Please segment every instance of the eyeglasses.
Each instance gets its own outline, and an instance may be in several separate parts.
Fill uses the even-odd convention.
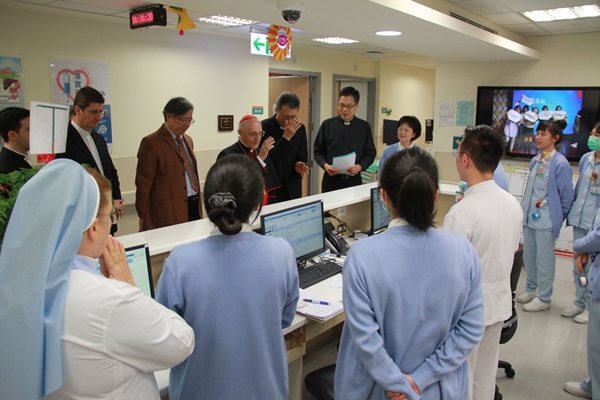
[[[455,158],[458,154],[462,154],[461,155],[463,154],[468,155],[467,153],[456,150],[453,150],[452,153]]]
[[[179,120],[184,124],[185,124],[189,123],[190,125],[195,123],[195,120],[192,118],[186,119],[188,118],[175,117]]]
[[[121,218],[122,214],[121,210],[117,209],[118,208],[113,208],[111,212],[107,214],[97,214],[97,217],[109,215],[107,216],[110,216],[111,224],[116,224]]]
[[[247,135],[251,137],[252,138],[263,137],[265,133],[264,131],[256,132],[248,133],[250,132],[240,131]]]
[[[104,110],[87,110],[91,115],[95,116],[104,117],[106,115],[106,111]]]
[[[357,105],[355,104],[348,104],[338,103],[338,108],[342,109],[346,109],[349,110],[355,107]]]

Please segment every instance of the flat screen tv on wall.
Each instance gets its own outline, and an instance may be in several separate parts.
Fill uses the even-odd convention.
[[[556,149],[572,162],[578,162],[582,155],[590,151],[587,145],[587,139],[594,124],[600,120],[600,87],[487,87],[478,87],[476,114],[476,124],[485,124],[494,127],[504,135],[507,141],[506,157],[514,157],[531,158],[538,153],[535,144],[535,135],[537,126],[540,120],[565,119],[566,127],[563,132],[563,139]],[[520,119],[517,113],[521,114]]]

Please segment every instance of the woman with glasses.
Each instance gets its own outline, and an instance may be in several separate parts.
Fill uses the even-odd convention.
[[[257,165],[242,155],[230,155],[216,162],[208,172],[204,189],[204,203],[209,219],[216,225],[208,238],[174,248],[165,262],[157,291],[157,300],[182,316],[194,329],[196,337],[196,349],[186,361],[171,369],[169,397],[173,400],[210,399],[234,399],[240,397],[251,399],[286,399],[288,395],[287,355],[282,330],[290,325],[293,320],[299,295],[297,268],[292,248],[284,239],[253,233],[250,225],[260,210],[263,194],[263,180]]]
[[[379,171],[382,171],[385,163],[390,156],[396,152],[413,146],[413,141],[420,137],[421,133],[421,122],[414,116],[402,116],[398,122],[398,126],[397,131],[399,142],[396,144],[388,146],[384,151],[379,162]]]
[[[555,147],[561,140],[565,123],[540,121],[537,129],[536,146],[540,153],[531,160],[530,171],[524,195],[521,203],[524,215],[523,226],[523,259],[527,274],[526,291],[517,297],[517,302],[524,303],[523,310],[531,312],[543,311],[550,308],[555,270],[556,256],[554,250],[555,242],[558,237],[563,222],[570,210],[573,200],[572,169],[565,157],[556,151]]]
[[[397,398],[420,399],[467,399],[468,371],[467,358],[472,349],[481,339],[484,329],[484,314],[479,262],[476,252],[466,238],[456,233],[434,229],[435,201],[438,195],[438,171],[434,158],[416,146],[396,153],[389,158],[384,167],[379,184],[382,198],[393,218],[387,230],[380,234],[360,241],[352,246],[344,265],[343,280],[343,295],[346,317],[339,350],[335,378],[335,398],[340,400]]]
[[[109,235],[113,213],[110,182],[94,170],[85,170],[75,162],[68,160],[57,160],[48,164],[21,188],[7,228],[0,257],[0,279],[4,285],[0,295],[0,383],[2,398],[24,400],[43,399],[159,399],[159,394],[153,372],[178,364],[190,354],[194,346],[193,330],[179,316],[157,303],[135,286],[122,245]]]

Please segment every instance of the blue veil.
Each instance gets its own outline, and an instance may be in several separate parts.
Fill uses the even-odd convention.
[[[89,228],[97,216],[99,201],[99,191],[96,181],[78,164],[68,159],[58,159],[45,166],[21,188],[4,237],[0,257],[0,398],[25,400],[38,399],[57,390],[62,384],[62,365],[61,336],[65,303],[72,263],[80,245],[83,232]]]

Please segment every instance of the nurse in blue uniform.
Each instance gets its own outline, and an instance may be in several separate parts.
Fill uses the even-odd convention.
[[[259,235],[251,230],[250,224],[253,211],[258,211],[262,202],[264,189],[263,178],[258,166],[244,155],[233,154],[219,160],[208,171],[204,191],[204,204],[208,215],[215,227],[208,238],[174,248],[165,262],[158,286],[157,300],[183,317],[194,330],[197,346],[187,360],[171,369],[169,395],[171,400],[216,399],[231,399],[238,398],[283,400],[288,398],[287,354],[282,329],[292,324],[299,295],[297,266],[292,248],[285,239]]]
[[[394,153],[387,161],[381,175],[380,186],[382,198],[393,217],[388,229],[381,234],[359,241],[351,247],[344,266],[343,279],[343,295],[346,317],[339,350],[335,378],[335,398],[339,400],[396,398],[413,400],[466,399],[468,390],[468,371],[467,358],[472,349],[481,339],[484,329],[483,298],[480,277],[480,266],[476,252],[466,238],[457,233],[440,231],[434,228],[434,204],[438,194],[438,171],[434,160],[428,153],[416,147]]]
[[[536,147],[542,152],[533,158],[530,164],[530,172],[522,202],[524,216],[523,225],[523,256],[527,274],[526,291],[517,297],[517,301],[521,303],[528,303],[523,306],[523,311],[536,312],[546,310],[550,308],[555,272],[556,257],[554,251],[555,242],[558,237],[563,222],[571,208],[574,195],[572,180],[572,169],[565,157],[555,150],[555,146],[560,142],[564,125],[561,121],[547,123],[543,121],[538,126],[536,138]]]
[[[586,236],[589,231],[594,215],[600,204],[600,183],[598,179],[600,171],[600,122],[597,122],[592,128],[588,142],[588,146],[592,151],[585,154],[581,157],[579,164],[579,177],[575,187],[575,199],[567,218],[567,225],[573,226],[573,241],[577,240]],[[586,287],[582,287],[576,283],[580,275],[576,267],[576,261],[574,257],[573,262],[573,272],[576,292],[575,292],[576,298],[573,305],[561,312],[564,317],[574,318],[575,323],[588,323],[588,311],[586,310],[588,302],[588,291]]]

